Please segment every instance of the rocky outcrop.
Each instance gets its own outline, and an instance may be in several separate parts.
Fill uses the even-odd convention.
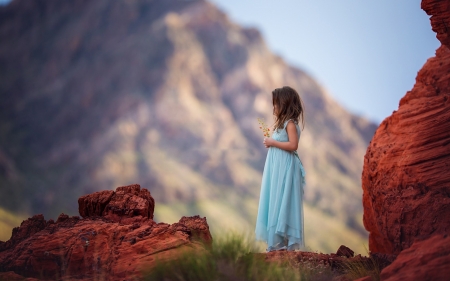
[[[349,258],[354,256],[354,251],[344,245],[341,245],[336,253],[336,255],[340,256],[344,256]]]
[[[154,205],[154,201],[149,192],[138,185],[118,187],[115,191],[104,191],[84,196],[79,199],[80,214],[84,217],[70,217],[62,213],[56,221],[45,221],[43,215],[37,215],[23,222],[20,227],[14,229],[11,239],[0,246],[0,273],[0,279],[17,274],[27,277],[50,279],[90,280],[99,279],[118,280],[129,279],[152,267],[157,260],[162,261],[173,258],[185,251],[203,251],[211,246],[212,240],[206,218],[195,217],[183,217],[175,224],[156,223],[152,220]]]
[[[343,244],[336,253],[327,254],[310,252],[296,251],[287,251],[283,250],[266,253],[257,254],[266,261],[272,263],[277,263],[283,265],[289,264],[290,266],[298,268],[305,274],[309,271],[314,272],[313,280],[322,280],[345,281],[353,280],[352,274],[355,274],[355,268],[359,270],[358,274],[365,272],[376,276],[379,271],[391,264],[395,257],[390,255],[371,254],[369,257],[358,255],[354,256],[354,252]]]
[[[39,279],[33,278],[25,278],[22,276],[17,274],[12,271],[8,272],[0,273],[0,281],[39,281]]]
[[[82,217],[89,217],[102,216],[106,206],[108,205],[111,199],[115,192],[111,190],[104,190],[106,191],[101,191],[91,194],[83,196],[78,199],[79,213]]]
[[[118,187],[115,192],[110,190],[98,192],[80,197],[78,200],[79,208],[79,212],[82,217],[89,217],[102,216],[115,221],[121,221],[125,218],[131,218],[140,217],[153,219],[154,208],[155,204],[154,200],[147,189],[141,189],[138,184],[128,186]]]
[[[273,263],[278,263],[282,264],[287,261],[296,262],[296,266],[303,266],[308,265],[313,268],[320,266],[322,266],[325,268],[330,268],[331,270],[343,273],[345,271],[343,267],[345,262],[352,261],[366,261],[369,259],[366,257],[362,257],[361,255],[355,256],[357,257],[351,256],[339,255],[334,253],[328,254],[310,252],[296,251],[289,251],[282,250],[278,251],[274,251],[260,255],[264,257],[265,261]]]
[[[36,215],[22,222],[21,226],[13,229],[11,238],[7,241],[0,244],[0,251],[6,250],[15,246],[27,238],[42,230],[47,226],[47,222],[42,214]]]
[[[422,0],[421,5],[422,8],[427,14],[431,16],[430,19],[432,29],[436,34],[437,39],[444,45],[450,49],[450,1],[430,0]]]
[[[443,45],[436,52],[436,56],[429,59],[418,73],[414,87],[401,99],[398,110],[384,120],[377,130],[366,152],[362,177],[364,216],[364,224],[369,233],[369,249],[373,252],[390,253],[397,254],[410,247],[416,238],[423,239],[433,234],[450,234],[450,187],[450,97],[450,53],[448,41],[448,30],[444,27],[448,22],[450,13],[448,1],[423,1],[422,6],[431,16],[432,25]]]
[[[450,237],[441,235],[436,235],[424,241],[418,241],[412,244],[411,247],[401,252],[395,261],[381,272],[381,280],[386,281],[398,281],[423,280],[444,281],[449,280],[450,272]]]

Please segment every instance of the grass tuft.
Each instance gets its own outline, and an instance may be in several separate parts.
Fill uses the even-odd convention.
[[[201,281],[218,280],[259,280],[263,281],[280,280],[300,280],[300,276],[298,270],[288,266],[278,265],[269,263],[259,256],[254,254],[257,248],[249,239],[235,234],[232,234],[225,237],[214,240],[212,250],[199,253],[186,252],[181,254],[177,259],[164,262],[159,262],[152,268],[150,272],[144,273],[144,280],[186,281],[195,280]]]
[[[368,276],[372,277],[372,280],[376,281],[380,281],[380,276],[382,268],[380,264],[372,257],[368,258],[350,261],[343,263],[343,270],[347,273],[345,274],[349,279],[354,280]]]
[[[375,280],[379,280],[380,268],[374,259],[363,258],[346,262],[342,266],[342,270],[334,271],[328,263],[313,255],[307,260],[299,260],[298,256],[286,254],[284,261],[272,262],[266,262],[264,254],[258,254],[259,248],[252,238],[240,235],[232,234],[227,236],[214,240],[212,249],[208,251],[194,252],[193,250],[183,253],[173,260],[156,262],[156,265],[143,274],[145,280],[184,281],[196,280],[200,281],[219,280],[217,281],[234,280],[241,281],[248,280],[269,281],[276,280],[327,281],[337,277],[343,277],[353,280],[370,275]]]

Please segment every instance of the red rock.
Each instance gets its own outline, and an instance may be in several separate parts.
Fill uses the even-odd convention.
[[[109,202],[114,194],[114,191],[110,190],[102,191],[80,197],[78,200],[79,210],[79,214],[83,217],[101,216],[106,206]]]
[[[142,189],[137,185],[126,187],[120,187],[114,192],[99,192],[80,198],[79,202],[80,214],[84,214],[84,218],[70,217],[64,214],[60,215],[56,222],[50,221],[46,222],[41,214],[23,222],[21,226],[15,229],[11,238],[0,251],[0,272],[13,271],[21,276],[47,279],[90,280],[97,279],[120,280],[133,278],[139,276],[142,271],[151,268],[157,260],[162,261],[176,257],[183,251],[204,251],[211,246],[212,240],[206,220],[197,216],[181,218],[179,222],[171,225],[162,223],[156,224],[151,218],[153,214],[154,201],[147,189]]]
[[[450,3],[449,1],[433,0],[422,0],[421,7],[427,14],[431,16],[430,20],[432,26],[432,30],[437,33],[437,37],[440,42],[444,45],[450,48]]]
[[[141,190],[139,185],[131,185],[133,186],[118,187],[105,208],[102,215],[113,219],[117,218],[128,217],[141,216],[144,218],[149,218],[153,219],[154,205],[154,201],[147,189],[143,189]]]
[[[346,257],[345,255],[316,253],[312,252],[294,251],[279,250],[266,253],[258,254],[265,260],[269,262],[275,262],[282,263],[287,261],[291,261],[290,264],[301,264],[308,263],[315,267],[318,265],[322,265],[328,267],[332,270],[338,273],[345,273],[347,267],[343,264],[355,262],[366,264],[371,264],[370,257],[362,257],[361,255]],[[343,245],[337,251],[341,250],[346,249],[348,254],[353,253],[351,249]],[[383,260],[383,262],[379,262],[380,266],[384,267],[390,264]]]
[[[391,264],[395,257],[391,255],[381,254],[372,254],[368,257],[364,257],[360,255],[348,257],[332,253],[328,254],[310,252],[278,250],[266,253],[261,253],[255,254],[256,258],[281,265],[288,265],[299,269],[300,271],[305,270],[305,272],[311,271],[315,274],[313,280],[349,281],[354,280],[351,276],[364,272],[373,276],[366,276],[357,280],[363,281],[375,280],[377,273],[375,273]],[[348,254],[354,252],[346,246],[342,245],[337,252],[344,251]]]
[[[431,20],[434,30],[438,30],[438,37],[443,44],[436,52],[436,56],[429,59],[418,73],[414,87],[400,101],[399,109],[383,121],[377,130],[366,152],[362,177],[364,215],[363,219],[365,227],[369,232],[369,251],[374,252],[397,254],[411,246],[416,238],[426,238],[433,234],[449,234],[450,228],[450,155],[450,53],[448,46],[448,31],[443,29],[443,24],[448,22],[450,13],[448,1],[424,1],[421,6],[428,12],[433,14]]]
[[[178,224],[185,226],[189,229],[191,236],[192,234],[192,239],[199,241],[206,245],[210,248],[212,247],[212,238],[209,231],[209,227],[207,223],[206,218],[200,218],[199,216],[193,217],[185,217],[183,216],[180,220]]]
[[[381,280],[388,281],[430,280],[437,281],[445,281],[449,280],[450,274],[450,237],[441,235],[436,235],[426,240],[414,242],[411,247],[401,252],[395,261],[389,266],[382,270],[381,275]]]
[[[340,256],[344,256],[350,258],[354,256],[354,251],[344,245],[341,245],[336,253],[336,255]]]
[[[79,206],[79,212],[81,216],[85,217],[102,216],[117,221],[127,220],[130,222],[140,220],[139,216],[144,219],[147,218],[153,219],[153,216],[155,204],[154,200],[147,189],[141,189],[139,184],[134,185],[119,187],[115,191],[102,191],[80,197],[78,200]]]
[[[24,240],[45,228],[47,226],[47,222],[45,220],[43,214],[35,215],[33,217],[26,220],[22,222],[20,227],[15,227],[12,231],[12,235],[10,239],[4,243],[0,244],[0,251],[3,251],[15,246],[19,243]]]
[[[352,281],[354,280],[350,278],[345,275],[339,275],[341,276],[337,276],[331,279],[331,281]],[[322,278],[318,280],[323,280],[323,278]],[[328,280],[331,278],[327,278]]]
[[[24,278],[24,277],[17,274],[12,271],[8,271],[10,272],[0,272],[0,280],[5,281],[39,281],[39,279],[33,278]]]
[[[364,277],[354,280],[355,281],[374,281],[374,280],[371,276],[367,276],[365,277]]]

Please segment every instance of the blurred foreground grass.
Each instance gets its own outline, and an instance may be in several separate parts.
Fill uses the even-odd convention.
[[[161,280],[182,281],[199,280],[197,281],[220,280],[328,280],[334,274],[329,270],[322,269],[315,271],[310,268],[295,268],[287,264],[268,263],[264,261],[264,256],[254,254],[258,247],[249,239],[241,235],[232,235],[223,236],[214,239],[211,251],[206,251],[198,253],[187,252],[181,255],[176,259],[171,261],[159,262],[155,266],[144,273],[144,280]]]
[[[188,281],[193,280],[199,281],[236,280],[291,280],[314,281],[329,281],[336,277],[340,280],[355,280],[367,276],[371,276],[373,280],[379,280],[380,266],[371,258],[365,261],[358,259],[345,261],[341,270],[332,270],[329,265],[317,259],[309,259],[305,261],[301,261],[294,257],[273,262],[266,262],[264,254],[256,254],[258,247],[250,236],[228,233],[214,239],[211,251],[186,251],[173,260],[158,261],[157,257],[155,265],[143,271],[144,280]]]

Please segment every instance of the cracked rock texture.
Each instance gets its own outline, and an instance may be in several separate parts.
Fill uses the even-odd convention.
[[[435,234],[449,234],[450,230],[450,142],[450,54],[449,45],[450,1],[440,1],[424,0],[421,7],[430,15],[432,27],[442,44],[437,50],[435,57],[430,58],[418,73],[414,87],[401,99],[398,110],[384,120],[377,130],[366,152],[362,177],[364,216],[364,224],[369,233],[369,251],[374,252],[397,254],[410,247],[417,238],[424,239]]]
[[[139,185],[135,184],[130,186],[118,187],[115,192],[110,190],[97,192],[96,193],[83,196],[78,199],[79,208],[79,212],[82,217],[88,217],[103,216],[112,220],[121,221],[127,218],[133,218],[137,216],[153,219],[154,208],[155,204],[154,200],[147,189],[141,189]]]
[[[450,272],[450,267],[448,266],[450,262],[450,237],[440,235],[436,235],[426,240],[414,242],[411,247],[401,252],[395,261],[389,266],[384,269],[381,274],[381,280],[386,281],[398,281],[421,280],[429,280],[440,281],[449,280]]]
[[[56,222],[52,220],[46,221],[42,215],[36,215],[23,222],[20,227],[15,228],[10,241],[0,243],[0,279],[18,275],[31,278],[82,280],[122,280],[132,278],[151,268],[157,259],[162,261],[176,257],[183,251],[202,251],[211,247],[212,239],[206,219],[198,216],[181,218],[179,222],[174,224],[156,223],[152,220],[154,207],[154,201],[147,189],[141,189],[139,184],[118,188],[114,191],[103,191],[81,197],[78,202],[80,213],[83,217],[70,217],[61,213]]]

